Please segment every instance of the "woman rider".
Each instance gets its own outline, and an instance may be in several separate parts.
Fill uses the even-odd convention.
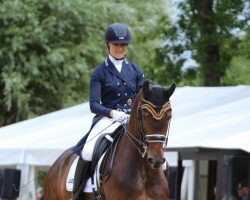
[[[91,161],[95,144],[101,131],[107,127],[109,127],[104,131],[107,133],[111,133],[120,125],[126,121],[131,109],[131,104],[135,98],[136,91],[141,87],[144,81],[144,76],[140,68],[135,64],[129,61],[125,58],[128,45],[131,43],[131,35],[127,26],[119,23],[115,23],[108,26],[105,33],[105,40],[108,50],[108,55],[104,62],[96,66],[91,74],[90,83],[90,95],[89,99],[91,112],[96,114],[93,120],[93,124],[83,148],[81,152],[82,161],[82,165],[87,166]],[[92,192],[92,185],[89,178],[83,192]],[[76,190],[78,181],[74,180],[74,191]],[[80,176],[76,174],[75,179]],[[75,149],[79,148],[78,144]]]

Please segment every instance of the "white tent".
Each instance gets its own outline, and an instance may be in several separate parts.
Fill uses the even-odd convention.
[[[232,87],[188,87],[178,88],[172,99],[173,109],[173,118],[171,126],[171,133],[169,141],[169,147],[182,147],[197,146],[223,148],[239,148],[244,150],[250,152],[250,146],[247,142],[250,138],[250,126],[250,86],[236,86]]]
[[[94,115],[90,113],[88,102],[80,105],[75,106],[28,120],[0,128],[0,168],[16,168],[21,170],[20,197],[19,199],[31,200],[35,200],[35,188],[36,170],[47,170],[62,152],[68,148],[76,144],[87,131],[91,124],[92,119]]]
[[[250,147],[249,143],[250,139],[250,86],[234,86],[230,87],[181,87],[177,88],[171,99],[173,114],[170,131],[168,147],[192,147],[197,146],[202,147],[231,148],[238,148],[250,152]],[[22,170],[21,187],[21,193],[27,200],[29,195],[34,196],[34,185],[32,181],[35,177],[35,169],[42,166],[49,167],[63,151],[72,146],[85,134],[90,127],[93,115],[90,113],[88,103],[84,103],[79,105],[28,120],[4,127],[0,128],[0,166],[15,166]]]

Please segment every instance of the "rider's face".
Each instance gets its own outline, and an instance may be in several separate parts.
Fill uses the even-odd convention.
[[[117,59],[121,59],[125,57],[126,51],[128,45],[126,44],[112,43],[108,43],[109,48],[109,52],[111,55],[112,56]]]

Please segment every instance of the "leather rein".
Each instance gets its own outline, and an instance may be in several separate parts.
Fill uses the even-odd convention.
[[[147,144],[150,142],[163,142],[163,146],[164,150],[167,146],[169,132],[170,124],[170,119],[168,122],[168,128],[165,135],[159,134],[153,134],[155,133],[145,135],[145,133],[142,116],[142,110],[145,110],[149,112],[156,121],[160,121],[163,117],[167,111],[171,110],[171,106],[170,101],[166,102],[163,106],[157,106],[150,102],[144,99],[141,100],[140,108],[138,109],[138,113],[137,117],[139,122],[140,130],[140,139],[138,139],[127,129],[126,125],[123,125],[125,130],[125,132],[131,142],[135,147],[140,155],[144,158],[146,154],[147,150]]]

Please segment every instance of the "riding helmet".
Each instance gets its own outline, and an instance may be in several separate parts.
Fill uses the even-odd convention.
[[[106,43],[110,42],[113,43],[130,44],[132,39],[128,28],[124,25],[120,23],[115,23],[110,25],[109,25],[106,30],[105,35],[105,39]]]

